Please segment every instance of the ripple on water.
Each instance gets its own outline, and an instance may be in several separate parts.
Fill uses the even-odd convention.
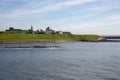
[[[116,78],[104,78],[104,80],[120,80],[120,79]]]

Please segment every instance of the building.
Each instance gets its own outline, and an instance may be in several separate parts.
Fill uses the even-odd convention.
[[[9,29],[5,31],[23,31],[20,29],[14,29],[14,27],[9,27]]]
[[[35,31],[34,30],[32,24],[30,28],[31,29],[25,30],[20,29],[16,29],[13,27],[8,27],[10,28],[5,31],[5,32],[9,33],[13,33],[13,34],[17,33],[21,33],[32,34],[46,34],[44,33],[49,34],[72,34],[69,32],[65,32],[52,30],[50,27],[47,27],[45,30],[39,29]]]
[[[4,32],[13,33],[22,33],[24,31],[20,29],[14,29],[14,27],[9,27],[9,29]]]
[[[31,29],[28,29],[28,33],[31,34],[35,34],[35,30],[34,32],[33,27],[31,24]]]
[[[102,37],[98,38],[98,41],[106,41],[106,38]]]
[[[57,33],[53,30],[49,28],[51,27],[47,27],[45,31],[45,33],[50,34],[54,34]]]

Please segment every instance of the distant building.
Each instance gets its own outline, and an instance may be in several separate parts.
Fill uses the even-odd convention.
[[[106,38],[102,37],[98,38],[98,41],[106,41]]]
[[[56,31],[56,34],[63,34],[63,32],[61,31]]]
[[[15,29],[13,27],[9,27],[9,31],[11,31]]]
[[[9,29],[4,32],[13,33],[21,33],[23,31],[20,29],[14,29],[14,27],[9,27]]]
[[[33,31],[33,26],[31,24],[31,31]]]
[[[39,34],[44,34],[46,32],[44,31],[41,29],[40,28]]]
[[[46,34],[44,33],[51,34],[72,34],[69,32],[65,32],[52,30],[50,27],[47,27],[45,30],[39,29],[35,31],[34,30],[32,24],[30,28],[31,29],[25,30],[20,29],[16,29],[13,27],[8,27],[10,28],[5,31],[7,33],[14,33],[12,34],[16,33],[20,33],[33,34]],[[0,32],[0,33],[4,33],[2,32]]]
[[[29,35],[30,34],[34,34],[35,33],[33,29],[33,26],[31,24],[31,29],[28,30]]]
[[[14,27],[9,27],[9,29],[5,31],[23,31],[20,29],[14,29]]]
[[[54,34],[57,33],[53,30],[49,28],[51,27],[47,27],[45,32],[49,34]]]
[[[4,31],[0,31],[0,34],[4,33]]]

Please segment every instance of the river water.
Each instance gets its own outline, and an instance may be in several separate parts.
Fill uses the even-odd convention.
[[[27,44],[0,44],[0,80],[120,80],[120,43],[118,42],[75,42],[71,43],[63,43],[59,44],[53,43],[39,44],[41,43]],[[43,45],[52,46],[50,45],[56,46],[60,46],[60,48],[14,48],[4,48],[7,46],[38,46]]]

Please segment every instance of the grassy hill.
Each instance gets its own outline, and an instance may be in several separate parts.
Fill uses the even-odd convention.
[[[65,34],[23,34],[25,33],[21,34],[22,33],[18,34],[20,33],[16,34],[4,33],[5,34],[0,34],[0,41],[26,41],[30,40],[28,41],[33,40],[66,40],[81,41],[95,41],[100,37],[97,35],[79,35]]]

